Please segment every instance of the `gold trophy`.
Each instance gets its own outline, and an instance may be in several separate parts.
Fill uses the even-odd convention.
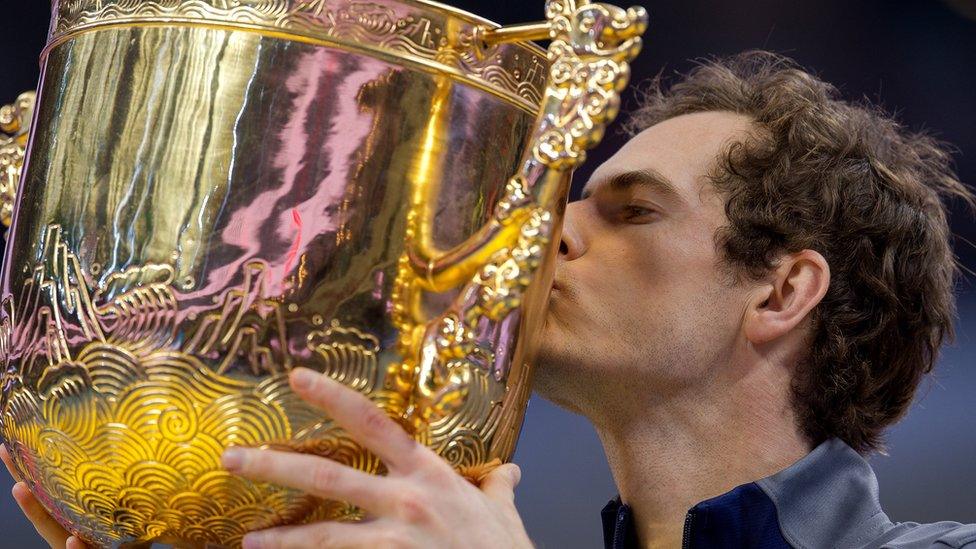
[[[614,117],[647,21],[646,12],[577,0],[547,0],[545,22],[503,28],[467,13],[426,0],[55,0],[39,89],[0,111],[0,193],[5,220],[13,219],[3,265],[0,350],[3,363],[0,431],[22,476],[41,503],[67,530],[96,546],[142,546],[161,541],[182,547],[237,546],[246,531],[318,520],[355,520],[361,512],[346,503],[319,500],[290,489],[245,480],[221,469],[219,457],[227,446],[275,447],[320,455],[380,475],[384,464],[290,391],[286,374],[297,365],[319,370],[364,394],[463,474],[471,476],[512,455],[528,397],[534,340],[542,321],[571,173]],[[530,40],[549,39],[548,53]]]

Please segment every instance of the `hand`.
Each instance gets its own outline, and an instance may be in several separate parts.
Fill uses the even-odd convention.
[[[16,482],[12,489],[12,494],[15,500],[25,515],[31,522],[36,530],[52,549],[86,549],[86,545],[78,538],[69,534],[54,518],[50,516],[41,504],[33,495],[17,473],[6,445],[2,445],[0,449],[0,457]]]
[[[325,522],[275,528],[248,534],[243,541],[244,549],[270,549],[359,547],[476,548],[519,548],[532,546],[514,504],[514,489],[520,478],[520,469],[512,464],[500,466],[483,479],[479,488],[458,474],[434,452],[417,442],[367,398],[325,376],[304,368],[297,368],[291,373],[290,384],[300,397],[325,412],[352,437],[382,460],[389,472],[385,477],[372,475],[318,456],[269,450],[230,448],[223,454],[223,464],[228,470],[251,479],[291,487],[322,498],[345,501],[364,509],[368,516],[360,523]]]

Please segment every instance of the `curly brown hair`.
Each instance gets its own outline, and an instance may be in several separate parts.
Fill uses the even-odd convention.
[[[705,61],[668,87],[659,77],[652,82],[626,126],[631,135],[668,118],[701,111],[730,111],[751,116],[757,129],[750,138],[734,144],[722,154],[712,180],[725,198],[728,223],[715,237],[729,269],[739,277],[762,278],[782,254],[811,248],[824,256],[831,269],[829,290],[813,312],[808,348],[794,376],[792,397],[799,428],[812,444],[837,436],[862,454],[881,449],[882,431],[906,413],[922,377],[931,371],[942,343],[952,337],[955,312],[954,286],[959,272],[942,197],[957,197],[972,205],[974,197],[955,175],[946,146],[926,135],[910,132],[870,104],[843,102],[835,88],[800,68],[791,60],[772,53],[754,50],[729,58]]]

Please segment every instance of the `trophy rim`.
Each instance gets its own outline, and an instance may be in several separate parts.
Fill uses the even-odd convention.
[[[485,26],[494,29],[501,28],[502,25],[489,19],[464,9],[435,0],[399,0],[404,3],[413,3],[439,10],[455,15],[462,19],[466,19],[470,22]],[[511,44],[523,47],[532,51],[542,57],[547,57],[547,52],[542,46],[532,41],[516,41]]]
[[[216,0],[185,0],[161,3],[151,0],[135,3],[118,0],[51,0],[52,20],[47,42],[40,56],[42,65],[53,49],[84,34],[108,29],[160,27],[192,27],[252,32],[263,36],[357,52],[413,68],[444,75],[489,93],[529,114],[536,115],[544,97],[549,67],[548,54],[540,45],[530,41],[517,41],[493,45],[486,56],[474,46],[456,48],[443,42],[449,28],[460,34],[462,29],[478,27],[494,29],[501,26],[488,19],[459,8],[434,0],[344,0],[329,6],[337,11],[312,15],[299,11],[303,4],[296,0],[283,0],[291,11],[284,15],[248,6],[216,7]],[[418,10],[398,19],[384,35],[370,28],[370,17],[332,17],[345,9],[362,7],[381,9],[395,6]],[[427,23],[440,38],[440,43],[419,42],[408,31],[419,22]]]

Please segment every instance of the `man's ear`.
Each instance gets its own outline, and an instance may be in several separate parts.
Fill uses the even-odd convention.
[[[768,343],[788,333],[803,321],[814,307],[822,300],[828,289],[830,280],[829,266],[821,254],[812,250],[806,249],[799,252],[782,256],[776,268],[770,272],[765,282],[760,285],[748,304],[748,309],[745,316],[744,330],[746,338],[755,345]]]

